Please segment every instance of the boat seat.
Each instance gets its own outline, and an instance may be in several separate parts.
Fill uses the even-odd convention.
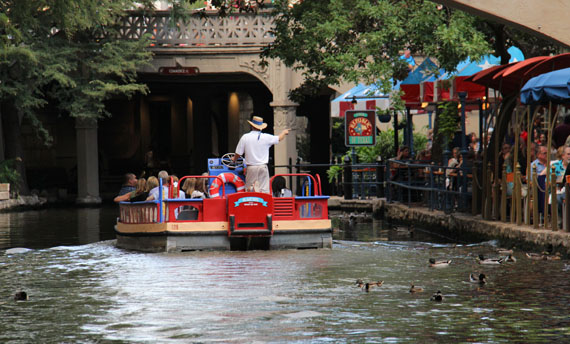
[[[186,209],[180,212],[177,217],[176,219],[179,220],[197,220],[198,218],[198,209],[192,207],[192,209]]]

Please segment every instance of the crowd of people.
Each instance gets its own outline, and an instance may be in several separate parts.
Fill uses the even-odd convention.
[[[163,170],[159,172],[157,176],[151,176],[146,179],[143,177],[138,178],[132,173],[125,174],[123,184],[118,195],[113,199],[117,203],[127,201],[133,202],[158,200],[160,198],[160,194],[162,191],[162,199],[169,198],[169,189],[171,181],[173,182],[174,190],[178,189],[178,182],[179,178],[175,175],[169,175],[167,171]],[[188,186],[191,184],[187,178],[183,187],[179,189],[177,198],[198,198],[195,192],[197,182],[194,180],[194,186],[191,190]],[[162,180],[162,189],[160,188],[159,179]],[[189,178],[193,180],[198,178]]]
[[[552,131],[550,141],[543,122],[545,117],[543,113],[542,117],[538,115],[533,123],[533,130],[529,133],[523,130],[520,134],[517,147],[515,147],[515,136],[511,127],[499,142],[498,169],[499,173],[492,183],[501,183],[502,179],[506,177],[507,195],[512,195],[514,183],[513,175],[518,164],[523,186],[523,197],[528,193],[527,182],[534,179],[533,174],[536,170],[537,183],[539,191],[539,211],[543,214],[545,202],[544,198],[547,176],[555,175],[556,193],[559,209],[565,197],[564,186],[566,178],[570,173],[568,166],[570,162],[570,114],[565,115],[562,120]],[[467,148],[467,156],[464,157],[459,147],[453,145],[449,157],[444,164],[445,185],[447,189],[459,191],[458,178],[465,169],[469,169],[477,158],[481,158],[482,143],[475,133],[471,133],[466,136]],[[404,161],[408,160],[428,164],[432,163],[431,153],[432,145],[432,135],[431,130],[428,134],[428,142],[425,148],[418,153],[415,159],[411,156],[409,147],[405,146],[400,147],[394,160]],[[392,179],[398,179],[398,162],[392,164]],[[486,145],[489,143],[493,130],[489,128]],[[503,177],[503,167],[507,175]],[[518,148],[517,155],[514,148]]]

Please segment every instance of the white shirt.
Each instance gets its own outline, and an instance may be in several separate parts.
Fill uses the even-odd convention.
[[[241,156],[245,156],[245,162],[246,166],[264,165],[268,163],[269,155],[269,148],[273,145],[279,143],[279,136],[272,135],[255,130],[252,130],[241,137],[235,152]]]
[[[202,199],[206,198],[205,194],[203,192],[196,190],[194,190],[191,195],[191,198],[195,199],[198,198]]]
[[[152,199],[157,200],[159,199],[159,187],[155,187],[149,191],[149,197],[151,196],[155,197]],[[167,199],[168,197],[168,187],[164,186],[163,187],[163,199]],[[179,197],[177,198],[185,198],[185,193],[181,190],[179,190]]]

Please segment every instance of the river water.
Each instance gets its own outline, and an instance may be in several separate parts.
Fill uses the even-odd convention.
[[[179,254],[152,254],[124,251],[114,246],[112,225],[117,214],[116,208],[105,207],[93,209],[58,209],[0,214],[0,343],[467,343],[537,343],[570,342],[570,264],[566,261],[533,261],[525,258],[524,253],[515,251],[517,262],[495,266],[477,265],[476,255],[494,253],[497,243],[455,243],[448,239],[416,229],[412,238],[405,229],[398,231],[380,222],[353,224],[335,221],[334,249],[232,252],[190,252]],[[384,286],[364,292],[354,284],[358,277],[367,281],[384,280]],[[472,272],[484,272],[490,281],[484,285],[470,283],[467,276]],[[429,257],[452,259],[451,265],[443,268],[428,268]],[[14,301],[13,296],[19,289],[29,293],[29,301]],[[442,302],[430,301],[430,296],[439,289],[445,295]],[[410,294],[409,290],[411,282],[424,288],[425,292]]]

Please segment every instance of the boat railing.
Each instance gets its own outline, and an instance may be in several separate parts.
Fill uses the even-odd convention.
[[[160,206],[158,202],[154,201],[143,201],[139,202],[123,202],[119,204],[120,212],[119,221],[123,223],[132,224],[137,224],[154,223],[159,222],[160,218]]]
[[[329,197],[322,195],[321,183],[319,175],[314,176],[307,173],[285,173],[273,176],[270,180],[270,193],[273,194],[273,180],[277,177],[284,177],[288,176],[299,177],[305,177],[307,181],[307,191],[305,195],[292,197],[274,197],[274,213],[273,215],[275,220],[317,219],[328,219],[328,201]],[[311,196],[311,190],[313,191]]]
[[[272,185],[273,187],[273,180],[277,177],[293,176],[296,177],[308,177],[309,183],[312,184],[313,190],[313,195],[316,196],[321,196],[322,194],[320,179],[319,175],[317,173],[317,177],[315,180],[315,177],[310,174],[306,173],[286,173],[282,174],[277,174],[274,176],[270,178],[270,194],[273,194]]]

